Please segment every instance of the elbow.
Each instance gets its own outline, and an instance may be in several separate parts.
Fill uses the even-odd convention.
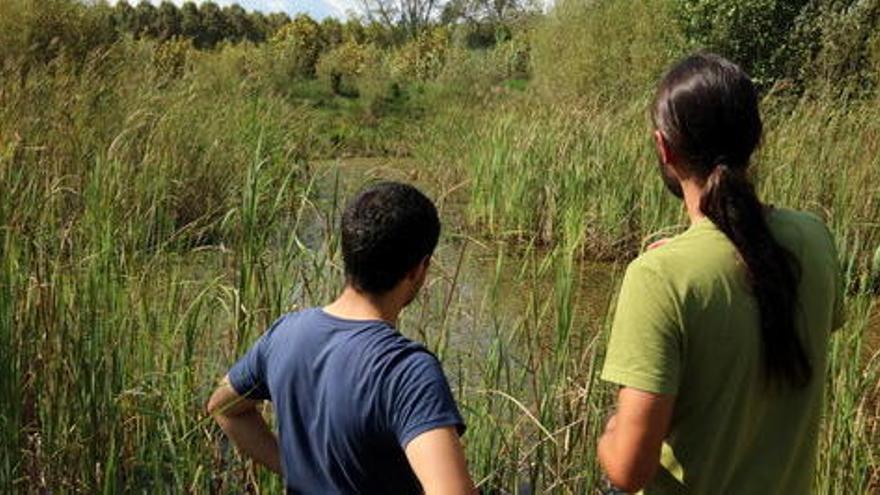
[[[655,462],[653,465],[643,464],[642,465],[634,464],[627,466],[616,466],[610,469],[606,468],[606,475],[613,486],[627,493],[636,493],[644,489],[653,478],[656,473],[658,465]]]
[[[225,401],[221,390],[217,389],[211,396],[208,401],[206,405],[206,410],[209,415],[217,419],[223,414],[224,410]]]
[[[612,476],[609,472],[608,478],[611,484],[616,488],[626,493],[637,493],[644,488],[649,480],[641,477],[624,475]]]
[[[228,404],[223,399],[222,395],[215,392],[209,399],[206,406],[206,410],[208,414],[212,418],[222,431],[227,432],[234,418],[229,415]]]
[[[659,456],[645,456],[633,455],[629,456],[616,452],[609,452],[610,447],[605,442],[601,442],[598,451],[599,460],[609,481],[614,487],[627,493],[636,493],[643,489],[654,477],[659,467]]]
[[[477,495],[478,493],[477,489],[471,484],[466,486],[462,486],[454,488],[449,487],[441,489],[428,489],[423,492],[424,495]]]

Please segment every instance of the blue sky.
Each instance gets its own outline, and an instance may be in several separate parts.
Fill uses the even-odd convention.
[[[277,12],[285,12],[292,16],[301,13],[307,13],[318,20],[330,16],[340,18],[346,17],[346,13],[351,10],[358,11],[360,7],[356,0],[212,0],[219,5],[225,6],[237,3],[247,10],[258,10],[266,13]],[[174,4],[181,5],[186,0],[171,0]],[[162,0],[149,0],[157,6]],[[128,0],[130,4],[136,5],[139,0]],[[194,0],[198,4],[204,0]],[[109,3],[116,3],[114,0]]]

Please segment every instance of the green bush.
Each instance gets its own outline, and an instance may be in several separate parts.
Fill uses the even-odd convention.
[[[0,63],[18,61],[26,68],[47,63],[62,55],[79,64],[83,63],[89,54],[100,48],[107,48],[118,39],[117,33],[112,24],[111,10],[105,5],[90,7],[82,3],[69,0],[4,0],[0,5]]]
[[[448,51],[446,63],[437,80],[438,84],[444,87],[447,92],[451,91],[458,92],[461,97],[482,97],[486,92],[497,91],[499,86],[509,80],[524,80],[530,78],[530,44],[523,38],[515,38],[496,45],[488,49],[470,50],[460,46],[455,46]]]
[[[281,28],[272,40],[272,44],[277,61],[291,78],[309,78],[314,77],[317,63],[324,48],[324,43],[320,25],[308,16],[300,14],[290,23]]]
[[[676,17],[692,49],[706,49],[725,55],[743,66],[765,90],[784,80],[785,84],[775,85],[776,89],[789,88],[800,94],[803,90],[821,89],[822,93],[844,95],[863,94],[877,86],[876,56],[880,23],[880,0],[674,0]]]
[[[318,77],[328,85],[335,94],[349,96],[355,96],[359,95],[358,80],[365,72],[369,68],[381,63],[381,52],[374,46],[348,41],[327,52],[320,58],[316,69]]]
[[[445,28],[436,28],[425,32],[403,46],[394,53],[391,60],[392,73],[404,80],[413,81],[426,81],[436,78],[443,69],[450,46],[450,34]]]
[[[676,28],[669,0],[627,0],[584,2],[577,0],[561,0],[556,7],[536,29],[531,52],[531,63],[535,79],[535,85],[543,97],[551,99],[574,97],[625,106],[633,97],[640,97],[652,91],[657,80],[671,62],[684,53],[683,41]]]
[[[800,63],[794,74],[797,79],[806,81],[828,93],[841,95],[862,94],[877,87],[880,63],[880,0],[822,0],[804,14],[793,41],[800,49],[797,59]]]
[[[186,69],[188,53],[192,45],[191,40],[175,38],[164,42],[158,43],[155,48],[153,56],[153,64],[157,74],[160,79],[178,79],[183,75]]]
[[[788,60],[797,54],[792,52],[791,37],[811,0],[676,0],[676,13],[686,36],[694,48],[707,49],[721,54],[740,64],[759,84],[767,85],[784,76],[790,69],[787,65]]]

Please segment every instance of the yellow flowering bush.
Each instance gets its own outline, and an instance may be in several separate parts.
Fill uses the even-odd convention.
[[[175,79],[181,77],[184,73],[191,44],[190,40],[178,38],[174,38],[156,45],[153,55],[153,64],[157,75],[161,78]]]
[[[278,31],[271,41],[274,51],[273,56],[277,57],[279,63],[284,65],[289,75],[293,77],[314,77],[315,69],[323,48],[324,43],[319,23],[305,15],[300,15]]]
[[[352,41],[346,41],[337,47],[324,54],[320,59],[317,65],[317,74],[319,78],[327,83],[336,94],[358,94],[357,84],[358,80],[368,69],[381,63],[381,52],[373,44],[363,44]]]
[[[443,69],[450,47],[450,34],[446,28],[436,28],[422,34],[415,39],[409,42],[395,52],[391,60],[391,69],[393,74],[401,79],[423,81],[434,79]]]

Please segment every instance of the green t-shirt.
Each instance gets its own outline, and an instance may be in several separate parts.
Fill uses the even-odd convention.
[[[643,494],[809,494],[814,474],[819,422],[823,397],[826,349],[830,332],[842,324],[842,279],[832,237],[824,224],[813,215],[787,210],[774,210],[767,219],[775,238],[797,258],[801,265],[797,325],[813,368],[813,379],[806,388],[772,393],[763,384],[758,308],[734,245],[706,218],[661,247],[644,253],[629,266],[622,284],[602,376],[604,380],[643,391],[676,395],[671,429],[662,449],[660,470]]]

